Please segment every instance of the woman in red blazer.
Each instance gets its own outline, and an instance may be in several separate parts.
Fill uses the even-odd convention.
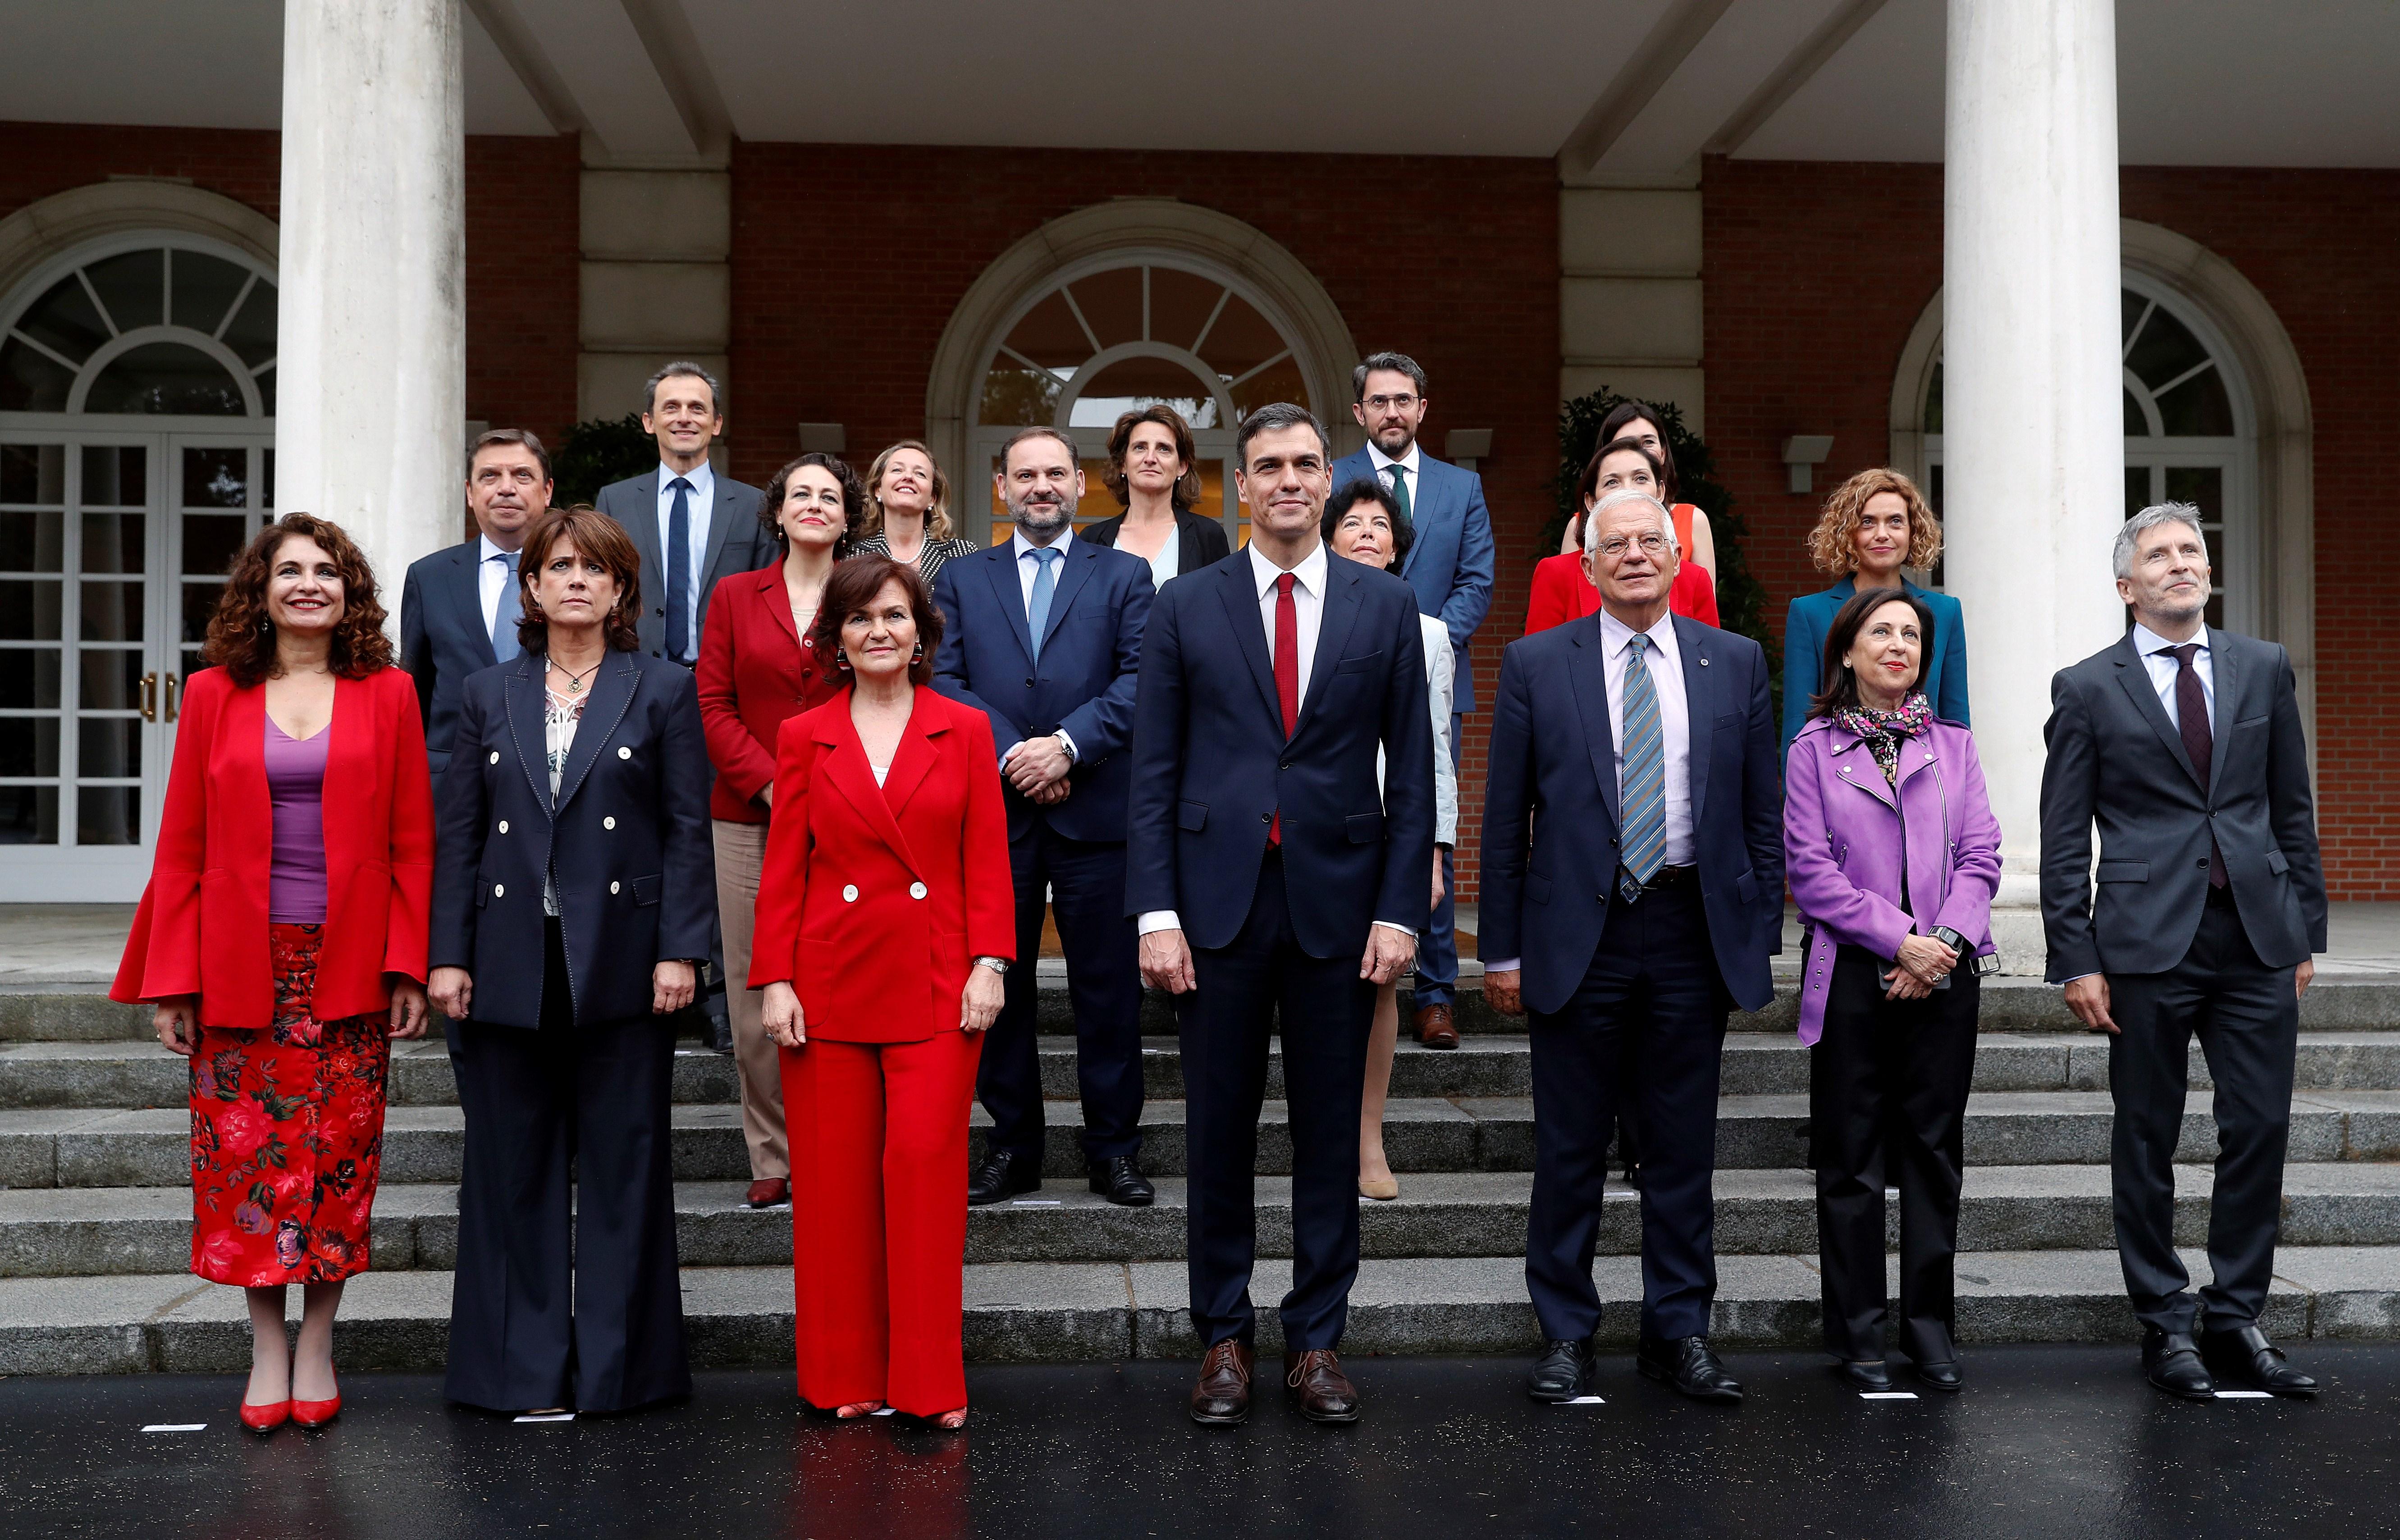
[[[333,523],[293,512],[263,531],[237,559],[209,629],[205,668],[192,676],[184,701],[153,866],[110,997],[151,1003],[160,1043],[189,1060],[195,1211],[191,1269],[201,1277],[248,1288],[254,1356],[240,1420],[263,1433],[289,1419],[315,1426],[339,1412],[330,1339],[344,1279],[368,1267],[370,1219],[379,1169],[389,1039],[423,1035],[433,837],[431,798],[416,691],[392,660],[375,582],[359,548]],[[285,1346],[286,1287],[305,1286],[296,1358]]]
[[[1574,548],[1536,563],[1523,634],[1529,635],[1589,615],[1599,608],[1598,591],[1584,568],[1580,546],[1585,517],[1600,498],[1617,490],[1639,490],[1663,501],[1672,494],[1661,488],[1670,475],[1663,463],[1636,439],[1621,438],[1604,444],[1588,466],[1578,490],[1584,511],[1569,523],[1568,544]],[[1709,569],[1694,555],[1694,505],[1676,503],[1670,511],[1682,559],[1669,594],[1669,610],[1712,626],[1720,624],[1714,584]]]
[[[832,699],[840,683],[805,644],[836,561],[848,554],[850,532],[863,515],[865,490],[852,470],[833,456],[811,452],[790,462],[769,483],[759,514],[783,547],[784,559],[770,567],[728,578],[714,591],[696,668],[700,711],[716,775],[711,800],[720,929],[729,978],[747,978],[751,958],[754,911],[772,797],[777,737],[785,719]],[[788,1200],[789,1165],[776,1045],[761,1025],[761,992],[735,988],[728,992],[750,1169],[749,1207],[770,1208]]]
[[[996,751],[988,717],[928,688],[943,623],[920,576],[886,557],[860,554],[835,568],[811,635],[814,650],[854,681],[851,688],[783,726],[749,985],[764,989],[763,1020],[780,1044],[792,1154],[798,1395],[848,1419],[889,1406],[955,1429],[966,1421],[961,1342],[968,1122],[982,1037],[1002,1004],[1002,977],[1015,957],[1014,893]]]

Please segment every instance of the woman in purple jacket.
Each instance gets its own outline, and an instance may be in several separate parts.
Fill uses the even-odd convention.
[[[1810,1125],[1818,1196],[1825,1346],[1859,1390],[1886,1391],[1885,1192],[1888,1163],[1901,1196],[1900,1342],[1922,1382],[1944,1392],[1961,1388],[1955,1347],[1954,1263],[1961,1185],[1963,1120],[1975,1058],[1981,960],[1991,957],[1990,906],[1999,879],[1998,831],[1969,729],[1936,717],[1918,686],[1936,642],[1930,607],[1899,587],[1861,591],[1841,607],[1827,634],[1819,691],[1788,756],[1785,820],[1788,879],[1807,929],[1798,1035],[1811,1052]]]

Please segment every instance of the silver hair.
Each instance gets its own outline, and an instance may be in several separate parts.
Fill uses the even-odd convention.
[[[1635,502],[1645,504],[1656,512],[1659,527],[1670,548],[1680,559],[1682,553],[1670,511],[1659,500],[1646,493],[1634,489],[1620,489],[1605,495],[1589,510],[1585,518],[1583,546],[1586,556],[1596,555],[1597,531],[1601,515],[1611,507],[1619,503]]]
[[[2201,542],[2203,559],[2207,559],[2206,540],[2200,510],[2190,503],[2171,501],[2146,507],[2126,520],[2116,534],[2112,554],[2113,576],[2120,579],[2130,578],[2139,537],[2147,531],[2162,525],[2178,523],[2189,526]]]
[[[721,384],[716,376],[698,363],[688,361],[675,361],[668,363],[651,375],[645,386],[643,412],[648,413],[654,410],[658,387],[671,377],[697,377],[709,387],[715,416],[724,416],[725,401]]]

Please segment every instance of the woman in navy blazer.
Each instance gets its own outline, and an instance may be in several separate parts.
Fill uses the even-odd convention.
[[[451,1399],[500,1410],[620,1411],[689,1392],[669,1156],[670,1014],[692,1000],[698,961],[708,955],[715,885],[708,809],[710,774],[692,675],[639,649],[638,556],[625,533],[607,516],[579,509],[546,512],[528,533],[522,560],[522,657],[470,676],[463,695],[452,770],[441,786],[429,993],[443,1011],[466,1126],[446,1391]]]
[[[1955,597],[1920,587],[1903,577],[1902,569],[1930,570],[1942,551],[1942,529],[1914,482],[1897,470],[1880,467],[1853,475],[1833,493],[1807,541],[1814,565],[1838,580],[1827,590],[1793,599],[1789,608],[1783,655],[1784,677],[1781,738],[1786,754],[1809,716],[1810,703],[1820,688],[1820,665],[1826,634],[1841,606],[1862,588],[1898,587],[1928,607],[1933,627],[1920,687],[1938,718],[1969,727],[1968,672],[1961,605]]]

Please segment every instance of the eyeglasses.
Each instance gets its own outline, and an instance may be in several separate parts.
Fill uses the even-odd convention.
[[[1386,395],[1380,394],[1365,398],[1363,404],[1374,412],[1380,413],[1391,410],[1408,411],[1416,406],[1420,398],[1412,394]]]
[[[1669,549],[1668,541],[1660,535],[1652,534],[1642,536],[1636,543],[1620,537],[1615,537],[1600,540],[1595,547],[1595,552],[1601,557],[1613,562],[1622,558],[1631,544],[1637,543],[1643,554],[1654,559],[1663,558]]]

